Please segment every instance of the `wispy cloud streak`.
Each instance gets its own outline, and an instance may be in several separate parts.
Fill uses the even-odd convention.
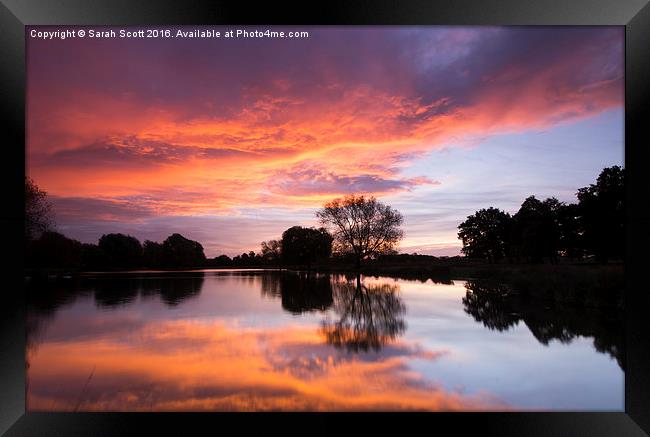
[[[68,225],[81,216],[99,221],[139,221],[147,214],[174,216],[235,214],[242,207],[315,208],[328,198],[354,192],[383,196],[446,185],[438,167],[412,175],[408,170],[431,151],[452,147],[467,147],[495,135],[545,129],[585,119],[623,105],[623,41],[621,28],[429,27],[402,28],[313,28],[309,39],[292,41],[196,40],[84,40],[48,41],[28,40],[28,171],[44,189],[59,198],[59,218]]]

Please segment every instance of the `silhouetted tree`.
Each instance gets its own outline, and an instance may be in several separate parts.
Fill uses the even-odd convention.
[[[107,266],[108,262],[106,254],[101,250],[97,244],[83,243],[81,249],[82,257],[82,267],[85,269],[101,269]]]
[[[243,253],[239,255],[232,259],[234,260],[237,265],[242,266],[250,265],[252,261],[250,258],[248,253]]]
[[[341,199],[339,198],[325,204],[323,208],[317,212],[317,216],[322,224],[330,227],[337,245],[337,251],[354,253],[357,268],[365,260],[379,255],[393,252],[395,247],[404,235],[400,227],[403,221],[402,215],[396,210],[380,202],[374,197],[369,197],[349,195]]]
[[[295,226],[288,229],[282,234],[281,247],[281,252],[283,263],[291,265],[305,265],[310,269],[313,262],[327,258],[331,255],[333,237],[323,228],[318,229],[312,228],[307,228]]]
[[[282,245],[281,241],[275,240],[271,240],[267,241],[263,241],[261,244],[261,256],[264,262],[268,264],[278,264],[281,259],[281,251]]]
[[[42,233],[51,229],[53,225],[53,221],[51,209],[51,204],[47,197],[47,194],[38,187],[31,178],[25,176],[25,237],[26,241],[31,241],[39,237]]]
[[[213,265],[217,267],[228,266],[232,265],[232,259],[226,255],[224,254],[213,258],[212,263]]]
[[[136,268],[141,266],[142,258],[142,247],[140,243],[136,238],[129,235],[125,235],[120,233],[104,234],[99,240],[98,246],[106,256],[107,266],[114,268]]]
[[[322,322],[321,330],[325,337],[327,342],[337,347],[343,347],[350,351],[367,351],[371,349],[378,351],[384,345],[403,333],[406,329],[406,325],[402,317],[405,311],[405,307],[398,293],[398,285],[386,283],[378,285],[364,285],[357,274],[356,281],[344,281],[333,284],[334,309],[339,316],[339,320],[334,322],[327,320]]]
[[[547,256],[553,263],[556,259],[560,243],[560,232],[556,214],[563,204],[554,198],[549,198],[543,201],[538,200],[533,196],[529,196],[522,204],[519,210],[513,217],[513,245],[517,254],[533,262],[541,262]]]
[[[584,248],[596,257],[600,262],[605,262],[610,258],[624,258],[624,245],[625,237],[624,233],[625,213],[624,200],[625,196],[624,183],[624,169],[618,166],[606,168],[599,175],[595,184],[579,189],[577,195],[579,202],[578,206],[580,217],[580,225],[583,232],[582,237]]]
[[[48,231],[44,231],[37,240],[32,241],[28,244],[28,248],[26,260],[27,265],[31,267],[44,268],[79,268],[82,264],[82,245],[79,241],[68,238],[58,232]]]
[[[163,244],[155,242],[149,240],[145,240],[143,247],[143,262],[144,266],[151,268],[156,268],[163,267],[165,263],[165,252]]]
[[[491,263],[506,256],[509,242],[508,240],[511,230],[511,218],[509,214],[492,207],[485,209],[481,209],[474,214],[467,217],[467,220],[461,223],[458,228],[459,230],[458,237],[462,240],[463,246],[462,251],[467,257],[485,258]]]
[[[559,234],[558,250],[561,255],[571,259],[578,259],[582,257],[583,251],[581,248],[580,236],[581,232],[580,226],[579,209],[577,204],[566,204],[559,207],[556,213],[556,217]]]
[[[594,255],[598,261],[605,262],[610,258],[624,259],[624,224],[625,220],[624,199],[624,169],[615,166],[603,169],[595,184],[577,190],[578,204],[566,204],[553,197],[541,201],[532,196],[525,199],[517,213],[510,220],[508,215],[494,208],[482,209],[459,225],[459,237],[463,242],[463,253],[470,257],[483,257],[490,260],[505,256],[525,259],[531,262],[541,262],[547,258],[552,262],[557,262],[558,255],[577,260],[587,254]]]
[[[175,232],[162,243],[165,263],[168,267],[197,267],[205,264],[206,259],[202,245],[196,241],[190,240]]]

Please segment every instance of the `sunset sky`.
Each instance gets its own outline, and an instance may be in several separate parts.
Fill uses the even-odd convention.
[[[27,37],[27,173],[52,199],[58,230],[83,242],[96,242],[103,233],[120,232],[159,242],[175,231],[202,243],[209,258],[224,253],[231,256],[259,248],[260,241],[278,238],[287,227],[317,225],[314,213],[324,202],[346,194],[372,194],[404,213],[405,222],[400,252],[458,255],[457,225],[478,209],[493,206],[515,213],[527,195],[574,201],[577,189],[593,182],[602,168],[624,163],[624,27],[310,27],[308,39],[99,39],[77,38],[42,40]]]

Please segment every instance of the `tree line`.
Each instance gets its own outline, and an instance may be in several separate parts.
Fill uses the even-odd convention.
[[[26,267],[39,268],[107,269],[164,268],[181,268],[205,266],[206,259],[201,243],[188,239],[177,233],[170,235],[162,243],[146,240],[143,244],[135,237],[119,233],[113,233],[102,235],[97,244],[80,242],[55,231],[48,230],[42,233],[38,239],[28,242],[26,254]]]
[[[50,204],[45,193],[26,177],[25,193],[26,207],[25,234],[27,267],[41,268],[117,269],[154,268],[293,266],[311,269],[314,264],[334,258],[359,267],[369,260],[396,253],[395,248],[404,235],[402,230],[403,216],[396,210],[373,197],[350,195],[327,202],[315,215],[321,227],[290,226],[279,238],[262,242],[259,252],[251,251],[232,257],[225,255],[207,258],[202,245],[177,233],[171,235],[161,242],[147,240],[142,243],[133,236],[116,233],[102,235],[97,244],[81,243],[54,230]],[[491,263],[506,260],[512,262],[557,262],[560,257],[575,260],[592,257],[601,262],[624,258],[624,170],[619,166],[603,169],[596,182],[577,191],[577,203],[563,203],[553,197],[542,200],[529,196],[514,215],[492,207],[477,211],[458,226],[458,236],[463,245],[462,252],[466,257],[483,259]]]
[[[280,238],[261,242],[260,252],[249,251],[232,257],[225,255],[207,258],[202,245],[177,233],[170,235],[161,243],[147,240],[142,243],[135,237],[119,233],[103,234],[97,244],[79,242],[54,230],[50,204],[45,193],[30,179],[26,178],[25,190],[26,210],[26,222],[25,242],[27,267],[36,268],[107,269],[221,267],[298,266],[311,269],[313,264],[336,257],[359,266],[367,260],[395,252],[394,248],[404,234],[399,228],[403,219],[399,212],[371,197],[350,195],[328,202],[316,214],[321,227],[293,226],[284,231]]]
[[[113,233],[102,235],[97,244],[83,243],[52,230],[43,231],[39,237],[28,242],[26,248],[26,266],[33,268],[96,269],[119,269],[156,268],[222,267],[299,266],[310,268],[314,262],[325,260],[331,258],[333,237],[327,230],[295,226],[284,231],[281,239],[262,242],[260,252],[249,251],[231,258],[224,254],[210,258],[206,257],[202,245],[177,233],[170,235],[162,243],[148,240],[141,243],[136,237],[119,233]]]
[[[617,165],[602,170],[595,183],[580,189],[576,192],[577,203],[566,203],[558,201],[554,196],[541,201],[534,196],[526,198],[517,212],[513,215],[493,207],[477,211],[458,226],[458,236],[463,245],[462,251],[467,257],[484,259],[491,263],[500,261],[541,263],[546,260],[554,264],[561,258],[576,260],[592,258],[599,262],[624,259],[624,233],[625,211],[624,169]]]

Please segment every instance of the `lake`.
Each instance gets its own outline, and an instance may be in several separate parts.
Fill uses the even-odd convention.
[[[389,411],[459,411],[559,410],[624,411],[623,322],[621,316],[587,309],[556,308],[547,303],[509,296],[502,285],[460,280],[439,281],[255,270],[205,270],[177,272],[138,272],[85,275],[53,284],[28,286],[27,337],[27,411]]]

